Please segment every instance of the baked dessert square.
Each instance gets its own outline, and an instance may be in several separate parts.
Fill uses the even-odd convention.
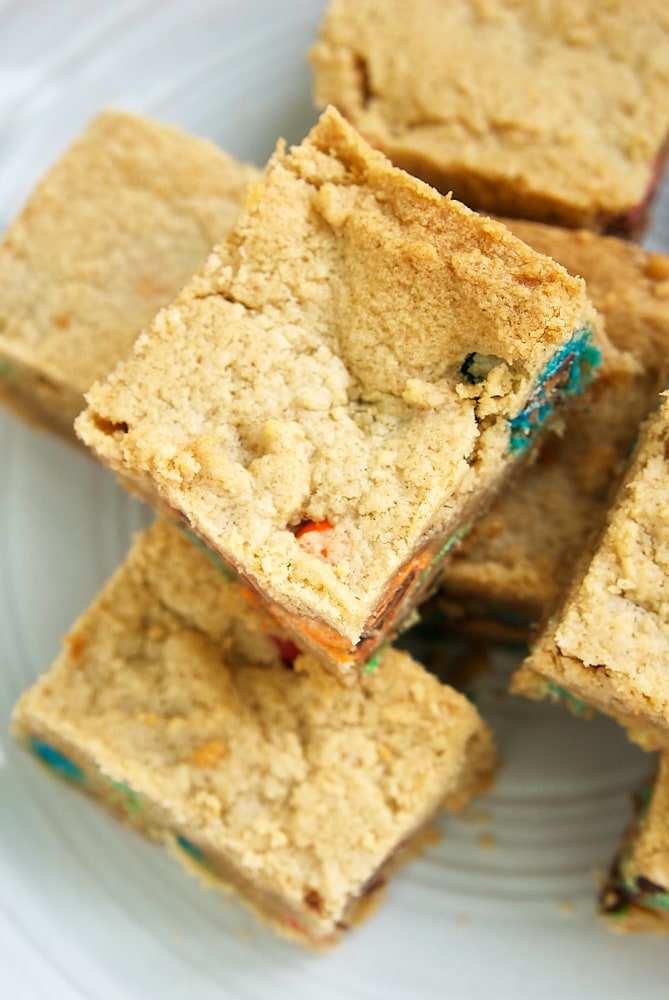
[[[663,392],[659,407],[645,422],[629,469],[601,536],[586,555],[560,608],[551,616],[532,651],[512,680],[512,691],[534,697],[568,694],[620,720],[634,739],[650,750],[669,745],[669,687],[666,676],[669,657],[669,539],[665,512],[669,491],[669,397]]]
[[[209,142],[135,114],[109,110],[99,114],[45,176],[0,244],[0,398],[20,415],[42,428],[56,430],[75,442],[71,423],[84,406],[83,393],[94,381],[108,372],[161,307],[170,302],[193,272],[204,262],[213,244],[226,235],[235,220],[248,183],[259,174],[255,167],[241,164]]]
[[[372,144],[383,151],[397,164],[475,208],[502,215],[637,237],[648,222],[648,210],[666,159],[669,134],[669,10],[664,0],[647,0],[636,7],[622,0],[602,4],[594,0],[582,2],[517,3],[510,0],[384,0],[332,0],[324,17],[318,42],[311,52],[317,105],[335,104]]]
[[[175,527],[159,521],[137,538],[127,560],[71,629],[55,665],[20,699],[13,716],[14,735],[46,765],[138,830],[161,844],[208,883],[231,888],[265,921],[281,933],[313,948],[330,944],[370,907],[392,870],[439,808],[461,809],[473,793],[487,788],[496,759],[489,731],[468,699],[438,682],[406,654],[387,649],[380,668],[349,688],[301,656],[292,662],[263,609],[252,609],[218,567]]]
[[[600,911],[610,929],[615,931],[663,933],[669,932],[669,755],[661,753],[655,779],[635,797],[635,817],[624,837],[600,896]]]
[[[584,292],[584,283],[515,238],[500,223],[485,219],[398,169],[370,147],[334,109],[328,109],[302,144],[289,151],[280,143],[262,181],[253,187],[236,227],[174,301],[136,342],[131,355],[87,394],[88,407],[75,423],[82,440],[138,493],[187,525],[269,605],[296,642],[343,676],[352,677],[407,615],[432,581],[438,561],[483,508],[561,396],[578,390],[600,360],[593,338],[598,319]]]
[[[555,258],[571,272],[585,278],[589,297],[604,319],[607,334],[616,351],[605,350],[596,382],[570,403],[558,433],[546,434],[532,466],[521,469],[502,494],[445,561],[436,601],[449,627],[507,641],[526,641],[529,630],[543,620],[569,583],[574,565],[592,533],[601,528],[617,478],[621,476],[639,424],[657,400],[669,354],[669,258],[618,239],[527,222],[506,220],[513,232],[534,248]]]

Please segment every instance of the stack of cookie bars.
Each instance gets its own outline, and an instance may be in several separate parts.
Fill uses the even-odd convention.
[[[421,0],[416,5],[332,0],[312,54],[318,100],[335,102],[364,135],[396,162],[479,209],[514,217],[507,223],[522,238],[584,277],[613,344],[626,354],[602,366],[602,375],[567,415],[563,436],[546,439],[532,468],[523,469],[500,500],[480,520],[445,565],[433,612],[450,626],[500,640],[531,640],[532,652],[511,681],[513,693],[565,702],[577,715],[588,716],[598,709],[620,720],[634,740],[650,750],[667,748],[667,652],[669,648],[669,606],[665,599],[667,563],[663,507],[669,494],[666,464],[667,405],[657,394],[667,383],[669,355],[669,259],[610,236],[641,237],[669,150],[669,9],[658,0],[634,9],[623,3],[546,4]],[[629,834],[602,896],[602,910],[616,928],[669,928],[668,830],[664,768],[661,764],[651,804]]]
[[[337,104],[356,127],[330,106],[302,143],[288,151],[281,141],[263,174],[172,128],[117,112],[102,113],[42,182],[0,247],[0,395],[22,416],[68,435],[75,415],[77,436],[134,492],[154,505],[162,518],[135,540],[126,561],[70,631],[57,662],[17,704],[13,731],[43,763],[167,848],[205,880],[229,887],[280,933],[316,948],[328,945],[371,907],[392,869],[415,848],[437,808],[459,809],[491,782],[496,759],[491,733],[471,703],[391,645],[439,583],[438,614],[461,626],[513,639],[550,610],[568,581],[562,560],[600,532],[626,453],[661,384],[669,328],[668,262],[614,238],[480,216],[402,169],[409,168],[480,208],[607,230],[639,231],[668,118],[655,113],[630,156],[629,178],[575,191],[564,178],[527,185],[532,168],[494,156],[508,183],[482,173],[489,149],[454,164],[406,105],[422,96],[404,88],[404,103],[383,87],[392,76],[365,27],[378,5],[334,2],[312,55],[320,99]],[[595,560],[581,574],[514,685],[562,698],[583,698],[641,729],[653,746],[663,746],[665,719],[660,680],[625,656],[624,682],[613,684],[617,663],[589,657],[595,630],[606,645],[606,621],[599,605],[580,645],[565,643],[570,611],[583,613],[587,582],[609,591],[622,574],[607,563],[607,544],[626,566],[623,600],[636,602],[651,643],[662,633],[661,518],[656,517],[664,456],[662,408],[648,426]],[[475,21],[485,62],[487,35],[507,31],[516,59],[535,25],[494,17],[503,4],[452,3],[453,24]],[[637,909],[663,895],[640,846],[622,872]],[[405,5],[388,3],[389,28],[400,27],[403,72],[418,80]],[[629,523],[641,524],[656,547],[637,581],[630,569],[646,536],[630,538]],[[648,79],[661,86],[669,34],[666,18]],[[565,397],[560,437],[541,433]],[[586,142],[575,127],[571,141],[575,166]],[[640,693],[650,701],[646,719],[634,710]],[[594,662],[597,680],[578,685]],[[426,24],[437,6],[421,0]],[[618,295],[621,274],[635,291]],[[570,47],[556,30],[556,50]]]

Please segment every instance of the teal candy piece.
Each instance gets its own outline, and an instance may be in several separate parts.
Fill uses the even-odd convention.
[[[178,833],[175,837],[177,845],[194,860],[201,864],[208,865],[208,860],[205,854],[199,847],[189,840]]]
[[[635,896],[635,901],[645,908],[665,911],[669,911],[669,891],[651,893],[641,892]]]
[[[555,402],[547,393],[547,387],[555,376],[566,368],[567,377],[562,387],[561,396],[569,396],[580,392],[592,379],[594,371],[601,361],[601,352],[592,344],[592,330],[587,326],[576,333],[551,359],[537,380],[535,387],[523,411],[509,421],[511,430],[510,449],[512,453],[519,453],[529,446],[536,431],[555,408]]]
[[[81,768],[60,751],[51,745],[35,736],[30,736],[30,748],[37,757],[53,771],[73,782],[83,782],[85,775]]]

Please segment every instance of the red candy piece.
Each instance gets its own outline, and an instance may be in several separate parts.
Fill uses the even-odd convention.
[[[271,638],[278,650],[284,663],[288,666],[292,666],[300,651],[293,641],[289,639],[285,639],[272,635]]]
[[[326,519],[320,522],[308,521],[299,526],[295,533],[295,537],[298,539],[304,535],[311,532],[325,532],[333,529],[334,525]],[[328,551],[325,545],[320,550],[320,554],[324,559],[328,559]]]
[[[304,534],[315,531],[324,531],[331,530],[334,526],[327,519],[320,522],[308,521],[303,523],[296,531],[296,538],[300,538]]]

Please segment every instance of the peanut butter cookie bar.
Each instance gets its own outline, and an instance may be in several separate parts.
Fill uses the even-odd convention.
[[[210,559],[170,524],[158,522],[138,537],[125,563],[73,627],[55,664],[20,700],[12,717],[15,736],[46,765],[150,838],[164,844],[186,866],[212,884],[234,889],[250,908],[282,934],[314,948],[329,945],[369,908],[393,870],[440,806],[456,810],[489,784],[496,759],[490,733],[467,698],[444,686],[404,653],[388,649],[378,670],[362,677],[359,685],[348,688],[291,649],[262,608],[253,609]]]
[[[353,677],[405,618],[433,580],[439,560],[484,507],[562,395],[578,390],[600,359],[592,338],[598,320],[581,281],[516,238],[501,223],[480,217],[397,168],[366,144],[334,109],[329,109],[302,144],[288,152],[280,143],[263,180],[253,187],[236,227],[170,307],[164,309],[109,378],[87,393],[88,406],[75,425],[82,439],[138,493],[184,522],[266,602],[295,640],[344,677]]]
[[[644,424],[629,471],[608,516],[603,535],[585,555],[562,605],[551,617],[531,653],[512,680],[512,690],[533,697],[545,696],[577,698],[620,720],[633,738],[649,749],[669,746],[669,686],[666,681],[669,658],[669,545],[666,510],[669,493],[669,400],[664,392],[659,407]]]
[[[510,216],[637,237],[647,222],[649,205],[664,166],[669,135],[669,8],[664,0],[650,0],[634,5],[622,0],[612,2],[555,0],[544,3],[521,3],[516,0],[383,0],[333,0],[324,17],[319,42],[311,52],[317,104],[335,104],[374,146],[384,151],[395,163],[477,209]]]
[[[45,429],[56,430],[75,442],[72,423],[84,405],[83,392],[127,353],[137,335],[204,261],[213,244],[225,236],[236,219],[248,183],[259,174],[255,168],[241,164],[209,142],[168,126],[129,113],[106,111],[98,116],[45,176],[0,244],[0,398],[25,419]]]

